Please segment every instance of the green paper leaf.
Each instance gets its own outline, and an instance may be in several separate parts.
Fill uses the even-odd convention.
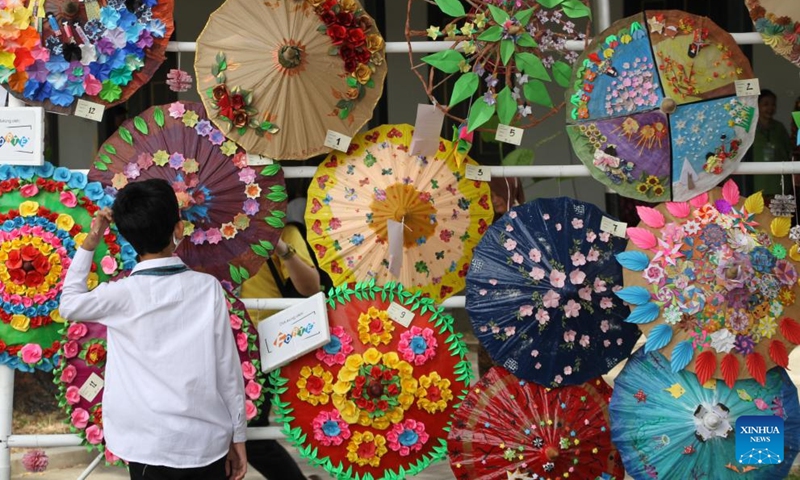
[[[265,258],[270,256],[268,252],[262,246],[258,245],[251,245],[251,248],[256,255],[260,256]]]
[[[270,251],[274,250],[274,246],[271,242],[264,240],[262,240],[258,243],[267,250]]]
[[[127,128],[123,127],[119,127],[118,129],[118,133],[121,139],[131,146],[133,145],[133,141],[131,133]]]
[[[558,5],[565,1],[563,0],[537,0],[538,3],[543,6],[547,8],[553,8]]]
[[[108,169],[107,165],[103,163],[98,161],[99,162],[95,162],[94,165],[98,171],[107,171]]]
[[[568,87],[571,79],[572,73],[572,67],[565,62],[559,60],[554,63],[552,67],[553,77],[555,81],[559,86],[564,87]]]
[[[503,158],[502,165],[507,166],[523,166],[532,165],[535,157],[534,151],[526,148],[517,148]]]
[[[497,96],[497,117],[501,124],[510,125],[514,117],[517,113],[517,102],[511,95],[511,89],[506,86]]]
[[[524,85],[523,90],[526,99],[530,102],[550,108],[554,107],[552,101],[545,85],[541,80],[533,79]]]
[[[461,76],[454,85],[449,105],[451,107],[472,96],[477,90],[479,86],[479,76],[472,71]]]
[[[473,102],[468,119],[468,131],[471,132],[485,124],[494,114],[496,109],[495,105],[490,105],[486,103],[482,96]]]
[[[245,267],[239,267],[239,273],[242,280],[246,280],[250,278],[250,275],[248,271]]]
[[[159,128],[163,128],[165,121],[165,119],[163,111],[161,107],[156,107],[154,111],[153,117],[155,122]]]
[[[502,36],[502,28],[498,25],[493,25],[487,29],[476,38],[479,40],[484,41],[495,42],[500,40]]]
[[[109,153],[110,154],[114,155],[118,152],[116,152],[116,148],[112,145],[107,143],[104,146],[105,151]]]
[[[274,217],[282,219],[286,217],[286,213],[282,211],[274,210],[269,213]]]
[[[435,0],[436,5],[438,6],[443,13],[452,17],[458,17],[465,16],[466,14],[464,7],[459,0]]]
[[[516,18],[523,27],[529,23],[533,13],[534,9],[532,8],[527,8],[529,9],[521,10],[515,13],[514,18]]]
[[[515,44],[513,40],[507,39],[509,40],[502,40],[500,46],[501,58],[503,65],[507,65],[515,51]]]
[[[529,33],[522,33],[517,41],[517,45],[524,47],[534,48],[538,46],[538,44]]]
[[[285,227],[284,223],[281,219],[273,217],[269,217],[265,219],[266,223],[272,227],[277,229],[281,229]]]
[[[264,176],[274,176],[279,172],[281,168],[280,164],[274,163],[264,167],[260,173]]]
[[[98,155],[99,160],[105,164],[109,164],[113,162],[112,161],[110,157],[108,155],[104,154],[102,154]]]
[[[220,72],[219,67],[217,64],[213,64],[211,70],[212,76],[217,76]]]
[[[144,135],[147,135],[149,130],[147,124],[145,120],[138,116],[134,118],[134,125],[136,129],[137,130]]]
[[[105,80],[102,84],[101,90],[98,95],[100,98],[108,103],[112,103],[118,100],[121,96],[122,91],[120,87],[109,80]]]
[[[591,17],[591,11],[589,7],[585,5],[582,1],[578,0],[565,0],[562,5],[562,7],[564,14],[571,18]]]
[[[231,278],[233,282],[238,284],[242,283],[242,279],[240,275],[237,267],[231,264],[229,264],[229,271]]]
[[[490,11],[492,18],[495,22],[497,24],[501,25],[505,23],[509,18],[509,16],[507,12],[493,5],[489,4],[488,7]]]
[[[355,88],[358,84],[358,82],[356,78],[352,76],[348,76],[347,79],[347,86],[353,88]]]
[[[546,81],[552,81],[547,71],[542,62],[542,60],[533,54],[525,52],[515,54],[515,60],[519,68],[530,77]]]
[[[287,200],[288,196],[286,193],[282,192],[271,192],[270,194],[266,195],[266,198],[274,202],[282,202],[286,200]]]
[[[454,50],[450,49],[426,56],[422,58],[422,61],[445,73],[455,73],[460,71],[460,65],[466,61],[462,54]]]

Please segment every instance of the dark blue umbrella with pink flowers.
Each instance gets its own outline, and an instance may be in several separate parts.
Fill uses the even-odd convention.
[[[612,235],[616,221],[593,205],[563,197],[554,199],[539,199],[514,208],[491,226],[477,247],[467,277],[467,294],[466,305],[476,336],[495,361],[520,378],[551,387],[580,384],[604,374],[629,355],[639,335],[638,327],[624,322],[630,311],[612,292],[622,286],[622,270],[616,265],[614,256],[625,249],[626,239]]]

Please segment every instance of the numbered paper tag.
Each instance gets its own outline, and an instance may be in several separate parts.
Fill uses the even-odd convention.
[[[498,141],[515,145],[520,146],[522,139],[523,131],[522,129],[503,124],[499,124],[496,133],[495,140]]]
[[[418,107],[410,151],[411,155],[424,156],[434,156],[438,149],[440,141],[440,134],[444,120],[444,112],[434,105],[419,104]]]
[[[623,238],[626,236],[627,224],[623,222],[618,222],[611,219],[607,217],[603,217],[601,221],[600,227],[601,231],[610,233],[615,236]]]
[[[469,164],[466,167],[465,175],[467,179],[478,181],[482,181],[486,182],[491,181],[491,172],[490,167],[486,166],[473,165]]]
[[[104,386],[104,381],[101,377],[94,373],[92,373],[83,385],[79,390],[79,395],[88,401],[88,402],[92,402],[100,391]]]
[[[407,328],[412,321],[415,315],[409,310],[405,308],[396,302],[392,302],[390,306],[387,311],[388,314],[391,319]]]
[[[273,159],[263,156],[259,154],[247,154],[247,166],[262,166],[269,165],[274,163]]]
[[[81,99],[79,99],[77,103],[74,115],[80,117],[98,122],[102,121],[105,108],[104,105],[91,102]]]
[[[737,96],[757,96],[761,94],[759,81],[758,77],[753,79],[739,80],[735,80],[735,90]]]
[[[396,277],[399,277],[403,264],[404,224],[390,219],[387,222],[388,250],[388,260],[389,264],[388,268],[391,274]]]
[[[330,130],[328,130],[325,141],[324,146],[346,153],[348,151],[352,138],[340,133]]]

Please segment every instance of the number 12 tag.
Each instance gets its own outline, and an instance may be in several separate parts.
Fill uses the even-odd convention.
[[[324,144],[324,146],[346,153],[348,151],[352,138],[340,133],[328,129]]]
[[[87,101],[82,99],[79,99],[76,105],[74,115],[80,117],[98,122],[102,121],[105,108],[104,105]]]

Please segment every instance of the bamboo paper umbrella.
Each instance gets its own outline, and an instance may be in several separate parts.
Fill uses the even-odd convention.
[[[124,102],[153,76],[164,60],[167,43],[173,31],[173,16],[174,0],[110,0],[101,6],[97,0],[60,0],[36,1],[8,0],[0,7],[3,17],[0,38],[0,81],[6,84],[13,95],[29,104],[42,105],[46,110],[67,114],[74,112],[80,99],[109,106]],[[41,23],[41,28],[37,30],[37,23]]]
[[[579,59],[567,97],[570,103],[567,130],[577,154],[595,178],[622,195],[650,202],[673,200],[684,201],[712,188],[731,173],[752,143],[757,122],[757,96],[735,96],[734,84],[738,80],[754,78],[749,62],[731,36],[708,19],[674,10],[666,11],[648,11],[620,20],[599,35]]]
[[[324,144],[329,129],[352,138],[372,116],[372,112],[382,93],[387,68],[383,57],[384,42],[373,21],[356,0],[293,0],[266,2],[254,2],[247,0],[227,0],[211,17],[198,39],[195,66],[198,89],[214,123],[249,152],[273,158],[292,160],[304,159],[330,151]]]
[[[309,189],[306,216],[308,240],[316,252],[321,267],[329,273],[335,285],[374,278],[381,284],[394,280],[400,281],[411,291],[419,290],[440,302],[463,288],[473,249],[488,227],[493,215],[488,184],[465,179],[466,164],[475,164],[470,158],[459,168],[456,163],[454,145],[442,139],[434,157],[415,156],[408,153],[414,129],[408,125],[385,125],[355,136],[349,154],[333,153],[320,165]],[[387,231],[388,219],[402,223],[402,240],[398,240],[394,254],[402,258],[402,267],[398,278],[390,269],[391,246]]]
[[[800,33],[800,5],[796,2],[790,2],[779,0],[744,0],[756,30],[761,34],[765,44],[769,45],[775,52],[787,59],[800,68],[800,41],[798,37]]]
[[[630,240],[627,251],[617,256],[624,269],[625,288],[616,294],[635,307],[626,321],[639,324],[647,337],[646,351],[663,350],[675,372],[686,368],[696,373],[701,385],[713,378],[723,378],[729,387],[739,378],[754,378],[763,385],[767,370],[774,365],[788,367],[789,353],[800,340],[799,308],[797,302],[799,249],[789,238],[791,217],[773,215],[765,206],[760,192],[744,199],[733,181],[729,180],[723,187],[685,202],[666,203],[655,208],[639,207],[640,226],[627,229]]]
[[[184,229],[186,237],[177,250],[178,255],[192,268],[238,283],[255,273],[278,241],[284,223],[286,194],[280,165],[272,164],[262,168],[248,166],[248,155],[211,125],[201,104],[176,102],[169,105],[154,107],[126,122],[102,145],[90,172],[90,178],[100,181],[114,193],[128,183],[153,178],[161,178],[171,183],[176,193],[185,225]]]

